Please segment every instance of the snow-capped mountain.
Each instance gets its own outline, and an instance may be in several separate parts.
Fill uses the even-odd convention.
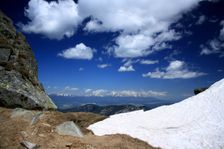
[[[168,106],[164,106],[148,111],[143,111],[143,110],[120,114],[110,116],[110,117],[104,120],[89,126],[89,129],[93,131],[97,135],[115,134],[117,133],[122,134],[126,134],[139,139],[143,140],[156,147],[168,149],[179,149],[183,148],[194,149],[219,149],[224,148],[224,78],[214,84],[207,90],[195,96],[188,98],[181,102]]]

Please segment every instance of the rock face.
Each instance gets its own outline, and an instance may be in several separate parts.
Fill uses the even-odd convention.
[[[20,107],[28,109],[55,109],[57,108],[51,100],[46,94],[42,86],[38,80],[37,71],[37,63],[34,57],[34,55],[24,36],[20,33],[16,31],[11,20],[7,17],[0,11],[0,105],[8,107]]]

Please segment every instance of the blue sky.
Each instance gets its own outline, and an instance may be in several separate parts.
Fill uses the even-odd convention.
[[[19,31],[23,32],[32,48],[38,61],[39,71],[39,78],[48,93],[51,93],[94,96],[121,96],[154,97],[168,99],[182,99],[193,94],[193,89],[199,87],[206,87],[224,77],[224,2],[215,0],[211,1],[189,0],[173,0],[169,3],[165,0],[150,1],[148,0],[93,0],[81,0],[77,1],[69,0],[50,1],[40,0],[21,1],[11,0],[1,2],[1,10],[7,14],[13,21]]]

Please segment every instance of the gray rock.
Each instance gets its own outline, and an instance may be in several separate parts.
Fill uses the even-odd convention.
[[[13,110],[11,114],[11,118],[20,118],[31,123],[34,116],[34,113],[28,110],[23,109],[19,108],[17,108]]]
[[[38,147],[38,145],[27,141],[22,141],[21,144],[22,145],[27,149],[37,149]]]
[[[0,66],[0,71],[4,70],[4,67]]]
[[[6,48],[0,48],[0,63],[8,62],[10,54],[11,54],[11,50]]]
[[[72,121],[68,121],[66,122],[65,122],[61,124],[56,127],[56,132],[60,135],[67,135],[77,137],[83,137],[83,135],[81,131],[76,124]]]
[[[23,131],[20,132],[20,133],[23,138],[27,138],[28,136],[27,132]]]
[[[32,119],[31,124],[32,125],[36,123],[39,119],[42,115],[43,117],[43,112],[37,112]]]
[[[7,17],[0,11],[0,105],[8,107],[20,107],[28,109],[56,109],[56,106],[45,92],[41,84],[38,80],[37,65],[34,55],[31,49],[24,36],[20,33],[16,32],[16,31],[11,20]]]
[[[36,123],[43,114],[43,112],[37,112],[37,113],[27,110],[20,108],[16,108],[15,110],[14,108],[11,114],[11,118],[20,118],[26,121],[27,121],[32,125]]]

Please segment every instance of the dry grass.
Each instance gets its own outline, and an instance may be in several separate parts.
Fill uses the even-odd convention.
[[[53,148],[58,149],[152,149],[152,147],[146,143],[137,139],[131,138],[130,136],[118,134],[117,135],[97,136],[93,135],[90,131],[86,129],[89,125],[100,120],[104,119],[105,117],[100,115],[89,113],[62,113],[54,111],[46,111],[42,117],[35,124],[31,125],[27,122],[19,118],[15,119],[10,118],[11,109],[1,108],[0,109],[0,148],[11,149],[20,148],[24,148],[19,144],[23,140],[29,141],[40,145],[40,149],[49,149]],[[74,121],[80,127],[84,134],[85,134],[83,138],[80,138],[68,136],[63,136],[59,135],[54,131],[56,126],[66,121]],[[25,131],[27,136],[20,132]]]

